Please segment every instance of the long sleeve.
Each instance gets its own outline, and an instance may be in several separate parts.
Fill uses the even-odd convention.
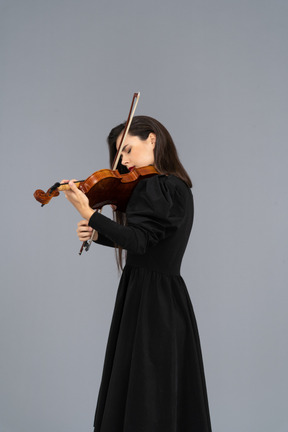
[[[176,230],[183,220],[184,211],[183,202],[183,193],[187,192],[187,186],[180,180],[173,176],[155,176],[151,178],[143,180],[136,186],[130,199],[126,210],[127,222],[127,226],[123,226],[110,219],[103,215],[96,212],[92,215],[89,221],[89,225],[98,231],[107,244],[107,239],[127,250],[137,254],[144,254],[149,247],[152,247],[171,233]]]
[[[94,242],[100,245],[106,246],[109,247],[115,247],[115,243],[108,238],[104,235],[99,232],[98,233],[98,237],[96,241]]]

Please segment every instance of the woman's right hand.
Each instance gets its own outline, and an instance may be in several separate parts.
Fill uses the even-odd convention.
[[[91,237],[93,230],[88,224],[88,221],[86,220],[81,220],[77,225],[77,233],[78,237],[81,242],[88,241]],[[92,241],[97,241],[98,237],[98,232],[96,231],[95,230]]]

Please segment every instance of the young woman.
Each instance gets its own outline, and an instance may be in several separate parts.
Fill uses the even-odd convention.
[[[191,192],[191,180],[179,160],[175,146],[169,133],[163,125],[153,118],[145,116],[136,116],[133,120],[122,151],[119,171],[128,172],[134,168],[153,165],[159,174],[140,181],[133,191],[128,203],[125,215],[118,213],[115,222],[90,208],[87,197],[70,181],[71,190],[64,193],[84,219],[78,225],[78,237],[82,242],[89,239],[94,228],[94,242],[104,245],[117,247],[120,252],[118,259],[120,263],[122,250],[127,251],[126,262],[119,285],[107,348],[102,379],[95,416],[94,432],[210,432],[211,428],[203,365],[197,326],[188,292],[180,273],[181,262],[189,237],[193,221],[193,200]],[[112,130],[108,138],[111,162],[114,158],[125,126],[121,124]]]

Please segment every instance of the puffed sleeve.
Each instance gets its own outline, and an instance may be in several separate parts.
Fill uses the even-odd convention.
[[[89,225],[112,242],[133,253],[140,254],[144,254],[148,248],[152,247],[175,231],[182,224],[185,211],[185,206],[187,195],[189,188],[180,180],[173,176],[169,176],[159,175],[140,181],[133,191],[126,210],[127,223],[126,227],[121,225],[103,215],[96,212],[92,215],[89,221]]]

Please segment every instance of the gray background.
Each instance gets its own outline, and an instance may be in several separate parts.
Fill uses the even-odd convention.
[[[1,288],[0,311],[1,362],[0,375],[0,432],[75,432],[91,430],[107,338],[118,281],[113,250],[93,246],[89,253],[78,257],[79,243],[75,230],[79,217],[64,197],[58,197],[42,209],[32,196],[36,188],[46,189],[61,178],[85,178],[95,171],[109,166],[105,139],[111,128],[127,117],[133,92],[142,91],[136,114],[152,115],[167,126],[175,141],[181,157],[193,180],[196,210],[194,227],[182,269],[197,316],[204,358],[212,421],[214,432],[287,432],[287,412],[287,239],[287,65],[287,0],[198,0],[176,1],[8,0],[0,0],[1,80]]]

